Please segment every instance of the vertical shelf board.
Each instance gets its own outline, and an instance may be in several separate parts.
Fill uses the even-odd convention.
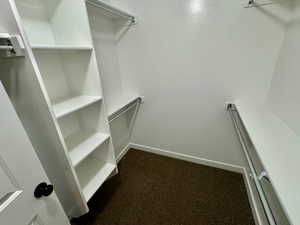
[[[79,133],[72,135],[66,139],[66,143],[68,147],[71,160],[74,167],[76,166],[87,157],[97,148],[109,139],[111,137],[107,134],[101,133],[99,132],[95,133],[87,132]]]
[[[81,163],[80,163],[76,169],[79,180],[81,185],[83,189],[83,193],[85,197],[86,201],[89,201],[90,199],[99,188],[111,174],[116,168],[116,165],[102,161],[98,160],[97,158],[89,157],[86,159]]]
[[[76,111],[88,106],[101,100],[103,98],[99,96],[80,96],[55,104],[53,107],[54,113],[57,119],[58,118],[59,118]]]
[[[88,13],[95,51],[97,58],[102,60],[98,60],[98,64],[101,71],[101,76],[104,76],[103,80],[104,92],[109,116],[120,109],[129,102],[139,97],[134,90],[128,90],[124,85],[120,71],[120,68],[118,56],[118,48],[117,41],[120,37],[119,36],[120,31],[124,28],[123,24],[119,24],[119,21],[112,17],[107,16],[105,12],[97,7],[88,4]],[[101,1],[95,0],[91,1],[98,2],[101,4]]]
[[[112,19],[103,15],[103,12],[96,7],[92,6],[88,4],[88,14],[92,33],[95,50],[96,55],[98,60],[98,65],[102,78],[104,89],[104,93],[106,101],[108,112],[110,112],[111,105],[115,105],[116,100],[120,98],[123,94],[123,87],[119,64],[118,57],[116,42],[116,38],[115,21]]]
[[[68,157],[66,157],[66,149],[56,120],[51,112],[51,104],[50,99],[41,76],[39,68],[36,62],[36,58],[29,49],[29,45],[26,38],[23,33],[24,29],[29,37],[31,43],[45,43],[56,44],[53,34],[47,22],[48,18],[47,12],[41,7],[45,0],[16,0],[18,11],[13,8],[15,18],[17,19],[18,25],[26,46],[25,50],[28,54],[30,63],[22,63],[18,65],[27,76],[20,77],[18,81],[23,94],[19,97],[29,103],[21,107],[23,122],[32,124],[27,131],[34,145],[39,157],[51,180],[57,184],[56,191],[65,210],[68,215],[75,217],[82,215],[88,211],[88,207],[79,184],[77,176],[74,169],[71,165]],[[84,7],[82,7],[81,14],[86,16]],[[18,16],[21,10],[21,18]],[[12,1],[12,6],[14,6],[14,1]],[[37,110],[32,111],[32,107]],[[20,4],[23,9],[20,10]],[[25,12],[22,10],[26,8]],[[86,27],[88,30],[88,23]]]

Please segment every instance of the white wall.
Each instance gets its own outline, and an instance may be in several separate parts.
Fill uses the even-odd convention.
[[[126,8],[140,16],[139,24],[128,31],[118,43],[120,68],[123,79],[123,85],[130,89],[134,89],[146,97],[145,102],[142,106],[135,127],[133,142],[138,144],[151,146],[199,157],[240,165],[242,164],[240,149],[229,117],[225,110],[225,102],[232,99],[253,99],[257,101],[264,101],[268,90],[277,58],[284,38],[285,26],[290,14],[288,5],[271,5],[260,8],[244,9],[242,5],[245,1],[201,0],[151,0],[113,0],[112,2]]]
[[[298,0],[294,8],[293,17],[291,22],[288,27],[288,30],[286,36],[279,59],[277,64],[276,69],[268,97],[268,103],[276,114],[282,120],[299,136],[300,134],[300,119],[299,121],[300,109],[299,99],[300,93],[300,75],[299,77],[300,65],[299,61],[300,55],[300,46],[299,42],[300,38],[300,3]]]

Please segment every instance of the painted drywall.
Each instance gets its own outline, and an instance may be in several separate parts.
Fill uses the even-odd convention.
[[[289,24],[286,36],[275,71],[274,77],[272,81],[270,91],[268,95],[268,99],[267,104],[269,104],[274,113],[283,121],[299,136],[300,134],[300,122],[299,118],[300,112],[299,102],[300,90],[300,78],[299,74],[300,68],[299,60],[300,54],[300,47],[299,43],[300,35],[300,2],[296,0],[293,12],[293,16],[290,24]]]
[[[247,1],[199,0],[151,0],[112,0],[111,2],[136,14],[139,18],[138,25],[131,27],[118,42],[118,51],[121,75],[123,79],[123,86],[129,90],[133,90],[145,96],[145,101],[140,110],[135,126],[132,142],[198,157],[229,163],[236,165],[242,165],[242,158],[239,146],[229,117],[225,110],[225,102],[234,99],[250,99],[263,102],[266,97],[274,69],[284,37],[287,22],[290,15],[290,4],[277,4],[256,8],[246,9],[241,6]]]

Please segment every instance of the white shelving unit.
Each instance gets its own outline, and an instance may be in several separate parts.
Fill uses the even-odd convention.
[[[117,168],[111,137],[106,108],[104,102],[101,83],[90,30],[85,1],[79,0],[15,0],[18,11],[29,41],[33,54],[31,59],[33,63],[40,90],[48,110],[48,114],[44,119],[49,121],[49,126],[44,129],[56,144],[57,148],[52,152],[45,153],[45,160],[47,154],[58,154],[58,158],[62,160],[48,162],[47,160],[42,161],[49,170],[60,170],[62,175],[67,174],[67,179],[61,178],[59,183],[57,175],[50,178],[56,187],[56,191],[67,213],[72,217],[78,217],[88,211],[87,202],[105,181]],[[38,144],[38,138],[32,141]],[[71,193],[66,197],[66,192]],[[59,161],[65,161],[59,165]]]

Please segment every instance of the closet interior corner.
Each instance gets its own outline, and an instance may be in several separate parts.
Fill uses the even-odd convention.
[[[300,225],[299,171],[300,145],[300,104],[297,104],[300,94],[299,60],[300,56],[300,0],[243,0],[239,1],[203,0],[0,0],[0,94],[2,126],[0,132],[0,224],[63,225],[109,225],[113,224],[132,225],[209,224],[224,225]]]

